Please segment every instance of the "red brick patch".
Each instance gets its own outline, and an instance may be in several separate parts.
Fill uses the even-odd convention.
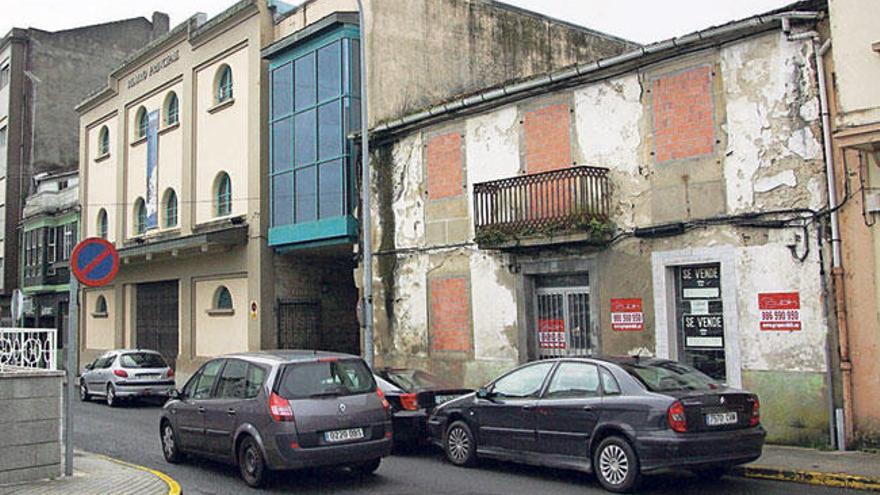
[[[654,130],[656,161],[661,162],[686,158],[707,154],[713,152],[715,139],[714,128],[714,110],[711,87],[710,67],[698,67],[683,72],[654,80],[652,85]]]
[[[428,195],[430,199],[440,199],[463,194],[462,181],[462,163],[461,136],[457,131],[430,138],[427,145],[427,165]]]
[[[568,104],[558,104],[527,112],[524,116],[524,123],[526,171],[530,174],[545,172],[570,167],[572,163],[570,137],[570,110]]]
[[[445,351],[468,352],[471,347],[471,341],[470,300],[468,296],[468,284],[466,278],[442,278],[431,280],[429,285],[431,318],[431,342],[433,351]]]

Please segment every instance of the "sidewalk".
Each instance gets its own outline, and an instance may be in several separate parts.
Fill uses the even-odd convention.
[[[163,474],[106,457],[82,452],[76,452],[74,463],[75,470],[73,476],[22,484],[0,486],[0,495],[93,495],[98,494],[129,495],[180,495],[180,487],[175,481]]]
[[[880,492],[880,455],[858,452],[819,451],[813,449],[767,445],[761,458],[750,464],[737,469],[734,473],[745,477],[812,484],[831,487],[848,488]]]

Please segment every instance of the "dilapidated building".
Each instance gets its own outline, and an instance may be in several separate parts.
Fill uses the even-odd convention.
[[[426,367],[474,387],[518,363],[556,355],[647,354],[680,359],[729,384],[755,390],[763,399],[763,419],[774,443],[827,444],[833,408],[829,322],[825,310],[824,231],[827,200],[814,44],[799,34],[815,29],[826,6],[809,0],[773,12],[642,47],[631,48],[625,53],[488,87],[397,118],[386,119],[373,127],[374,276],[376,362],[382,365]]]

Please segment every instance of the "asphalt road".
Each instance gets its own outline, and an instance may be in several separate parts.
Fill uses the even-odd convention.
[[[470,469],[457,468],[443,461],[440,453],[429,448],[402,455],[385,458],[375,476],[358,477],[345,470],[326,470],[306,472],[293,472],[276,475],[264,493],[324,494],[331,492],[338,494],[435,494],[454,495],[493,494],[504,495],[546,493],[561,494],[606,494],[591,476],[569,471],[533,467],[483,460],[478,467]],[[240,479],[236,468],[208,461],[190,460],[178,465],[166,464],[161,453],[158,431],[158,406],[130,405],[112,409],[100,403],[77,403],[75,407],[74,444],[78,449],[103,454],[164,472],[179,482],[185,495],[254,493]],[[698,495],[707,493],[722,494],[786,495],[794,493],[806,495],[843,494],[857,495],[861,492],[728,477],[716,482],[703,482],[683,473],[648,477],[639,493],[652,494]]]

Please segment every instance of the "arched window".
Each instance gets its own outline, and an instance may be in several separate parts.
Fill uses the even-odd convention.
[[[108,235],[108,222],[107,213],[105,209],[101,208],[98,213],[96,226],[97,234],[100,238],[107,239]]]
[[[165,120],[165,124],[170,126],[179,123],[179,102],[176,93],[172,91],[168,95],[164,106]]]
[[[99,295],[96,301],[94,315],[99,317],[103,316],[107,316],[107,303],[105,298],[103,295]]]
[[[98,139],[98,157],[103,156],[108,154],[110,145],[109,131],[107,126],[102,126],[99,132]]]
[[[215,181],[215,215],[219,217],[225,216],[231,214],[231,205],[232,195],[231,180],[227,173],[221,172],[217,177]]]
[[[146,136],[148,128],[149,122],[149,118],[146,110],[143,106],[138,109],[136,116],[136,138],[140,139]]]
[[[229,66],[224,64],[218,71],[215,84],[216,84],[216,103],[220,103],[232,99],[233,95],[233,85],[232,72]]]
[[[233,310],[233,302],[232,298],[231,293],[228,288],[224,286],[221,286],[216,289],[214,296],[213,305],[213,309],[218,310]]]
[[[138,198],[135,203],[134,212],[134,221],[135,233],[138,235],[146,233],[147,218],[145,202],[142,198]]]
[[[178,202],[176,193],[173,189],[169,188],[164,195],[165,197],[163,202],[164,206],[164,227],[169,228],[176,227],[178,223]]]

